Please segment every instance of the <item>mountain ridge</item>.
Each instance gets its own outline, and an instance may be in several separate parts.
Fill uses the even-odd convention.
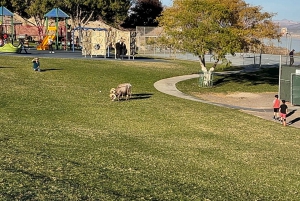
[[[287,28],[287,31],[290,33],[300,34],[300,22],[284,19],[282,20],[276,20],[272,21],[279,24],[280,29],[283,28]]]

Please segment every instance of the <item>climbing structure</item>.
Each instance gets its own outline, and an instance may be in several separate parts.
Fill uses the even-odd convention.
[[[67,14],[60,9],[58,8],[54,8],[46,14],[44,16],[46,19],[46,33],[40,45],[37,46],[37,50],[44,50],[48,48],[48,39],[51,38],[52,38],[55,43],[56,49],[58,49],[59,40],[58,33],[58,23],[59,19],[64,19],[65,21],[65,29],[66,31],[67,30],[67,20],[69,17]],[[50,18],[54,18],[55,20],[55,26],[49,26],[49,22],[48,22]],[[64,41],[68,41],[67,34],[65,30],[65,33],[64,40]]]
[[[93,28],[81,27],[77,27],[73,30],[75,31],[79,31],[80,35],[80,45],[82,49],[82,55],[87,56],[87,55],[94,56],[99,56],[103,55],[105,57],[109,56],[110,50],[111,48],[115,48],[115,43],[119,40],[125,43],[127,51],[127,54],[123,56],[128,56],[129,59],[131,57],[129,56],[134,56],[135,52],[135,36],[136,36],[135,32],[126,31],[122,31],[114,28]],[[74,37],[74,31],[73,33],[73,39]]]
[[[89,55],[92,57],[93,55],[98,56],[103,55],[105,58],[107,54],[107,30],[102,28],[88,28],[84,27],[86,28],[81,28],[82,34],[81,44],[82,48],[82,55]]]
[[[0,17],[1,15],[0,22],[0,46],[4,45],[7,41],[4,40],[8,39],[4,37],[7,36],[7,33],[4,33],[4,18],[5,16],[9,16],[11,19],[10,28],[11,26],[11,32],[10,34],[14,33],[13,17],[13,13],[6,8],[7,7],[1,6],[0,7]],[[13,43],[13,38],[12,36],[12,41],[8,41]]]

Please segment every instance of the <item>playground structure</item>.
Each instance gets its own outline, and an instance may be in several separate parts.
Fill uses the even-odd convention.
[[[4,45],[0,47],[0,52],[13,53],[17,53],[19,52],[21,47],[20,46],[16,47],[11,43],[8,43],[4,44]]]
[[[80,27],[76,27],[72,33],[72,41],[76,41],[74,32],[77,31],[79,32],[78,44],[75,45],[81,47],[82,55],[86,56],[88,55],[92,57],[101,55],[105,58],[110,56],[111,49],[115,49],[115,45],[119,39],[121,41],[126,45],[127,50],[127,54],[122,56],[125,56],[129,59],[132,57],[134,59],[136,45],[135,47],[135,36],[136,36],[135,32],[126,31],[122,31],[111,27],[107,28],[98,28]],[[72,46],[74,51],[75,44],[73,42]],[[115,51],[113,55],[116,55]]]
[[[104,55],[104,58],[109,57],[111,53],[117,55],[111,50],[115,49],[115,45],[119,39],[121,41],[126,45],[127,53],[123,57],[128,56],[128,60],[132,56],[133,60],[136,52],[136,31],[122,31],[104,24],[108,28],[96,28],[78,27],[73,29],[69,36],[67,32],[68,28],[67,20],[69,16],[59,8],[54,8],[45,15],[45,26],[34,26],[30,28],[26,28],[21,35],[18,36],[19,41],[23,41],[24,48],[29,46],[28,42],[33,35],[26,34],[34,28],[37,28],[36,32],[40,37],[34,41],[38,41],[37,50],[48,50],[48,41],[50,37],[53,40],[55,49],[59,49],[59,45],[61,45],[61,49],[67,50],[67,47],[73,48],[74,52],[74,45],[81,50],[84,56],[90,55],[91,57]],[[11,40],[18,35],[14,30],[13,15],[15,15],[4,7],[0,7],[0,16],[7,16],[11,17],[11,24],[7,25],[11,27]],[[20,50],[20,46],[16,47],[11,44],[0,49],[0,51],[11,52],[17,52]],[[2,20],[0,24],[1,28],[0,33],[0,43],[5,41],[1,39],[3,32],[3,27]],[[19,31],[21,27],[26,27],[21,24],[23,23],[18,23]],[[78,31],[75,40],[74,32]],[[62,26],[63,23],[61,19],[62,17],[64,20],[64,26]]]
[[[57,37],[56,32],[57,28],[55,26],[53,27],[48,27],[46,31],[46,35],[44,37],[42,41],[38,46],[37,44],[37,50],[47,50],[48,48],[48,41],[51,37],[52,41],[56,41],[55,40]]]
[[[67,14],[60,9],[58,8],[54,8],[46,14],[44,16],[46,20],[46,27],[45,36],[44,36],[42,41],[41,42],[37,47],[37,50],[47,50],[48,48],[48,41],[50,37],[54,42],[55,40],[56,49],[58,49],[58,44],[62,42],[62,41],[59,41],[59,36],[58,31],[59,27],[58,24],[59,18],[63,18],[65,21],[65,34],[63,37],[63,41],[66,41],[64,42],[68,41],[67,30],[67,20],[69,17]],[[49,26],[49,18],[54,18],[55,20],[55,26]],[[64,46],[65,48],[66,50],[66,46]]]
[[[13,46],[13,37],[10,37],[8,33],[4,33],[4,17],[6,16],[10,17],[11,34],[12,33],[14,33],[13,18],[13,13],[3,6],[1,6],[0,9],[0,13],[1,19],[0,23],[1,27],[0,32],[0,52],[18,52],[20,48]]]
[[[59,30],[58,22],[59,18],[64,18],[65,20],[65,27],[64,31],[65,35],[62,37],[64,41],[67,41],[67,35],[66,31],[67,29],[67,25],[66,21],[69,16],[61,10],[58,8],[54,8],[46,14],[44,16],[46,19],[46,29],[45,34],[41,43],[37,46],[37,50],[44,50],[48,49],[48,39],[51,38],[54,42],[55,40],[56,49],[58,49],[59,40],[58,33],[58,28]],[[0,50],[2,52],[19,52],[20,48],[20,44],[17,48],[13,45],[14,37],[16,37],[15,31],[14,28],[15,22],[14,24],[13,19],[14,14],[6,8],[2,6],[0,8],[0,14],[1,18],[0,23],[0,47],[3,46]],[[48,26],[48,19],[51,18],[55,18],[55,26]],[[4,24],[4,17],[8,17],[7,16],[11,18],[11,22],[9,25],[8,23]],[[7,33],[7,26],[11,26],[11,30],[10,33]],[[22,40],[24,40],[24,44],[28,42],[27,38],[23,37],[22,36]],[[6,34],[4,31],[4,25],[6,29]],[[38,28],[42,30],[43,28],[39,27]],[[61,30],[61,34],[62,36],[62,32]]]
[[[95,56],[102,55],[106,58],[107,52],[107,30],[103,28],[94,28],[78,27],[73,30],[79,30],[79,35],[81,36],[77,39],[79,40],[77,46],[81,46],[82,55],[85,55],[85,58],[88,54],[92,57],[94,54]],[[74,31],[73,33],[72,40],[73,42],[74,40]],[[74,42],[73,44],[73,52],[74,50]]]

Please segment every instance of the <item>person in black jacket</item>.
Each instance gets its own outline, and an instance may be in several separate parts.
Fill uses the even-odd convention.
[[[121,45],[121,57],[123,60],[123,58],[127,53],[126,45],[122,40]]]
[[[295,52],[294,48],[289,54],[290,58],[290,66],[292,66],[294,62],[294,50]]]
[[[115,45],[115,49],[116,55],[115,59],[120,59],[121,50],[121,46],[120,41],[119,39]]]

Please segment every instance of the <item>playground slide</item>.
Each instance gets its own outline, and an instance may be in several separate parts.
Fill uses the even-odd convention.
[[[10,43],[5,44],[4,46],[0,47],[0,52],[12,53],[16,53],[20,50],[20,46],[16,47],[12,44]]]
[[[53,41],[55,41],[55,37],[56,39],[55,35],[49,35],[45,36],[42,42],[42,43],[37,46],[37,50],[47,50],[48,48],[48,39],[51,38],[52,38]]]

